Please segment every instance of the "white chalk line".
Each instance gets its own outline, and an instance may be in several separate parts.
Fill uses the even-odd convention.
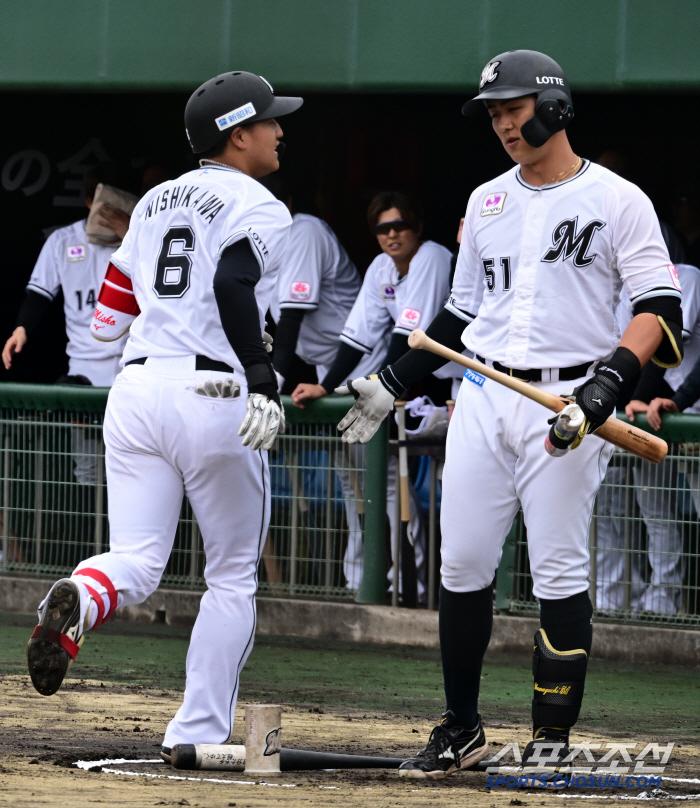
[[[86,770],[96,766],[102,766],[103,772],[126,776],[141,777],[147,777],[157,779],[165,779],[181,781],[210,782],[220,784],[261,786],[294,788],[296,784],[269,783],[265,781],[248,781],[226,780],[216,778],[166,775],[147,772],[134,772],[120,769],[104,768],[107,766],[127,763],[134,764],[142,763],[161,764],[166,763],[161,759],[133,760],[123,759],[106,759],[95,761],[79,761],[72,764],[81,769]]]
[[[102,766],[104,772],[120,775],[184,781],[207,782],[222,784],[249,785],[255,785],[271,787],[296,787],[296,784],[269,783],[265,781],[248,781],[226,780],[215,778],[166,775],[144,772],[133,772],[104,767],[123,763],[138,764],[145,763],[162,765],[166,762],[161,759],[142,759],[136,760],[120,758],[121,759],[105,759],[93,761],[77,761],[73,765],[83,770],[87,770],[96,766]],[[578,794],[572,793],[555,795],[560,798],[567,799],[602,799],[625,800],[655,800],[659,799],[692,800],[700,799],[700,794],[692,795],[671,795],[660,797],[650,795],[646,792],[642,792],[639,796],[617,795]],[[661,779],[666,781],[680,783],[700,784],[700,778],[677,778],[661,775]],[[520,767],[501,767],[501,771],[518,771]],[[341,790],[336,786],[318,786],[322,789],[333,790]]]

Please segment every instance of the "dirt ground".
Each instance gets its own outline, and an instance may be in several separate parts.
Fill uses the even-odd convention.
[[[486,789],[486,774],[467,771],[438,782],[399,779],[394,771],[318,772],[285,773],[262,783],[240,773],[212,772],[178,772],[161,763],[102,764],[101,770],[87,771],[74,767],[76,761],[156,759],[165,728],[181,699],[180,692],[91,680],[67,680],[57,695],[46,699],[37,695],[25,674],[0,677],[0,805],[19,808],[49,805],[53,808],[79,808],[96,805],[136,808],[159,805],[188,805],[203,808],[289,806],[428,806],[457,801],[460,806],[555,805],[563,797],[585,797],[597,803],[601,797],[643,800],[700,797],[700,745],[686,740],[674,752],[664,775],[696,782],[662,781],[662,794],[649,789],[601,789],[569,788],[565,795],[538,790]],[[430,722],[393,713],[327,707],[318,712],[296,706],[283,707],[282,745],[349,753],[406,756],[422,746],[430,730]],[[506,724],[487,725],[488,738],[495,750],[513,740],[524,746],[529,736],[527,727]],[[233,741],[242,743],[243,719],[238,713]],[[579,734],[577,740],[596,740]],[[109,769],[141,776],[112,773]]]

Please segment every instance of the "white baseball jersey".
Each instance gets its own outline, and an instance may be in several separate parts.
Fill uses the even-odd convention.
[[[473,191],[467,207],[463,236],[451,296],[446,307],[469,323],[463,337],[464,344],[477,354],[512,368],[563,368],[609,357],[618,345],[621,336],[614,317],[623,284],[632,302],[659,295],[681,296],[680,284],[668,254],[652,204],[640,189],[603,167],[585,160],[582,169],[570,180],[539,188],[524,182],[518,166]]]
[[[360,293],[343,328],[340,339],[355,348],[367,353],[371,352],[387,333],[398,333],[408,335],[416,328],[427,327],[449,296],[450,252],[445,248],[432,241],[422,243],[411,262],[409,272],[401,278],[392,258],[384,253],[377,256],[370,265],[365,276]]]
[[[89,244],[85,231],[85,219],[58,229],[51,233],[43,247],[26,288],[53,301],[61,288],[63,290],[65,319],[68,342],[66,351],[70,359],[89,360],[102,360],[121,355],[127,338],[108,343],[98,342],[91,337],[90,327],[98,294],[103,281],[113,248]]]
[[[674,391],[678,389],[692,369],[700,356],[700,270],[694,266],[683,264],[676,264],[675,266],[683,292],[683,302],[682,306],[683,320],[684,358],[678,367],[667,369],[664,376],[666,381]],[[625,290],[623,290],[617,316],[617,320],[620,330],[624,331],[632,318],[632,305]],[[685,409],[686,413],[700,413],[700,402],[696,402],[692,407]]]
[[[142,357],[165,357],[201,355],[226,363],[242,374],[243,369],[224,333],[214,295],[213,280],[219,258],[226,247],[246,237],[260,265],[261,277],[255,288],[261,327],[273,293],[279,268],[286,247],[291,221],[288,209],[255,180],[233,169],[215,166],[194,170],[154,188],[138,204],[132,216],[130,228],[122,245],[111,258],[114,264],[130,278],[141,313],[132,324],[122,363]]]
[[[308,364],[329,367],[337,352],[340,331],[360,291],[361,279],[357,270],[330,227],[319,218],[306,214],[294,214],[287,249],[279,273],[276,293],[271,304],[271,314],[277,322],[283,309],[301,309],[306,311],[300,330],[296,350],[297,355]]]

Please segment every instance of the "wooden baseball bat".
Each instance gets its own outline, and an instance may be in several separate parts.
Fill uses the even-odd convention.
[[[415,549],[409,538],[410,510],[408,466],[406,440],[405,417],[406,401],[395,401],[398,425],[398,456],[399,486],[396,494],[400,496],[400,560],[402,603],[405,608],[417,608],[417,577],[415,557]],[[394,559],[395,565],[399,559]]]
[[[415,329],[408,338],[410,348],[427,350],[459,364],[473,371],[513,390],[556,413],[561,411],[568,403],[555,395],[544,391],[524,381],[508,375],[454,351],[428,337],[423,330]],[[611,416],[597,431],[593,434],[641,458],[659,464],[666,456],[669,447],[664,440]]]
[[[404,759],[342,754],[290,749],[282,747],[280,751],[280,771],[297,771],[331,769],[361,769],[374,768],[397,769]],[[173,768],[185,770],[245,771],[245,747],[240,745],[186,744],[177,744],[172,748],[171,760]]]

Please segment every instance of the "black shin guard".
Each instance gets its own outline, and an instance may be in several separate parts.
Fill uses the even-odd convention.
[[[588,658],[587,652],[583,648],[560,652],[552,646],[544,629],[539,629],[535,635],[535,645],[533,657],[534,693],[532,704],[532,713],[534,736],[536,740],[545,728],[561,731],[567,734],[577,721],[582,701]]]
[[[483,658],[490,639],[493,621],[493,585],[478,591],[462,593],[449,591],[442,585],[440,592],[439,623],[441,652],[447,709],[454,713],[457,724],[468,730],[474,729],[478,722],[478,698]]]

